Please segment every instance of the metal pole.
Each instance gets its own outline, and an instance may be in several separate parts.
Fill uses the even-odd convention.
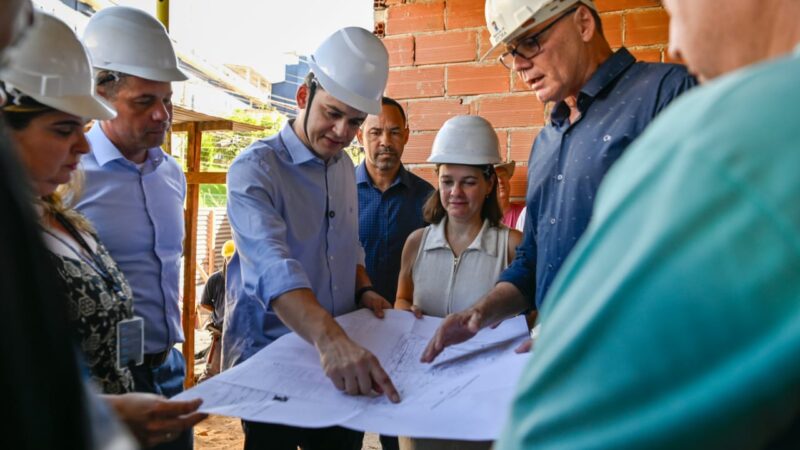
[[[169,31],[169,4],[170,4],[169,0],[157,0],[157,7],[156,11],[158,20],[163,24],[165,28]]]

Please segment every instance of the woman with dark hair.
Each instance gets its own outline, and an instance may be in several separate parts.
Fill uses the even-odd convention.
[[[499,275],[514,258],[514,251],[522,236],[519,231],[510,229],[501,223],[502,215],[497,195],[497,178],[493,166],[501,161],[497,135],[489,122],[479,116],[457,116],[447,121],[436,135],[429,161],[437,164],[438,188],[425,204],[423,211],[424,219],[432,225],[411,233],[403,249],[395,309],[411,310],[418,318],[424,314],[440,317],[467,309],[494,286]],[[460,442],[400,437],[400,448],[405,450],[432,449],[489,449],[490,443]]]
[[[0,71],[0,91],[8,101],[2,108],[2,117],[9,128],[34,196],[31,200],[39,215],[39,225],[67,301],[67,313],[92,379],[107,394],[104,399],[145,446],[174,439],[182,431],[203,418],[201,414],[190,414],[198,408],[200,402],[171,402],[156,395],[132,393],[133,383],[128,366],[136,362],[136,336],[142,334],[141,321],[133,316],[131,289],[85,218],[68,206],[70,189],[66,188],[83,154],[90,150],[83,132],[86,118],[111,119],[117,113],[95,93],[89,57],[71,29],[53,16],[37,13],[34,24],[24,41],[9,56],[9,64]],[[135,347],[124,355],[117,354],[124,347]]]

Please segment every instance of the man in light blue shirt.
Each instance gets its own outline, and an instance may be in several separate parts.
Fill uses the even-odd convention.
[[[553,284],[541,316],[542,331],[512,407],[510,421],[496,448],[704,449],[800,448],[800,165],[800,3],[794,0],[728,0],[723,7],[715,0],[663,0],[671,18],[670,51],[708,84],[675,101],[651,126],[609,173],[600,189],[594,218]]]
[[[337,388],[351,395],[369,395],[375,388],[395,403],[400,396],[375,356],[351,340],[333,318],[362,306],[372,308],[379,318],[390,304],[372,289],[364,265],[364,255],[358,236],[358,206],[353,163],[341,150],[349,145],[368,113],[377,114],[381,111],[381,99],[388,75],[388,54],[381,41],[368,31],[360,28],[343,28],[327,38],[310,58],[311,73],[297,91],[298,117],[286,125],[276,136],[254,143],[233,162],[228,174],[228,213],[237,250],[228,268],[223,340],[223,366],[228,367],[240,363],[291,329],[319,350],[322,368]],[[244,421],[245,448],[295,449],[298,445],[305,449],[326,448],[361,449],[361,433],[337,427],[316,430]]]
[[[135,390],[171,397],[183,391],[186,363],[174,344],[184,341],[179,304],[179,274],[184,232],[183,205],[186,189],[185,177],[178,163],[161,149],[172,118],[172,81],[187,80],[186,76],[179,68],[171,41],[164,27],[153,17],[138,9],[112,6],[96,13],[88,23],[83,35],[83,41],[91,55],[95,67],[98,92],[118,110],[116,119],[96,123],[86,136],[93,150],[81,159],[86,177],[83,195],[76,207],[91,220],[103,242],[129,282],[134,294],[134,314],[144,320],[144,363],[131,367]],[[192,449],[192,431],[188,430],[173,441],[156,447],[160,449]],[[168,441],[175,436],[164,436]]]

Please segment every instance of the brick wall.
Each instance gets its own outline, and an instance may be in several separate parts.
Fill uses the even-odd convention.
[[[374,0],[376,32],[381,35],[390,55],[390,74],[386,94],[400,101],[406,109],[412,134],[402,158],[409,168],[433,183],[435,179],[431,166],[425,164],[436,132],[447,119],[457,114],[478,114],[488,119],[497,130],[505,159],[517,160],[518,165],[512,184],[512,197],[523,198],[526,190],[527,162],[533,140],[545,122],[544,107],[512,73],[494,60],[478,62],[479,58],[491,47],[484,20],[484,0]],[[658,0],[596,0],[603,23],[605,35],[614,50],[624,44],[639,59],[649,61],[665,61],[668,36],[668,18]]]

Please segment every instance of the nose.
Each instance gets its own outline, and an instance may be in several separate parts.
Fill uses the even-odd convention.
[[[391,139],[390,130],[383,130],[380,135],[379,142],[380,146],[387,147],[390,140]]]
[[[78,131],[77,134],[78,136],[77,141],[73,148],[74,148],[75,152],[81,154],[87,154],[90,150],[90,146],[87,139],[85,135],[82,131]]]
[[[154,108],[153,114],[152,116],[155,121],[161,122],[165,121],[169,121],[171,117],[171,113],[172,109],[170,104],[167,104],[163,102],[159,102]]]
[[[532,59],[526,58],[518,53],[513,54],[512,66],[512,70],[517,72],[525,70],[529,68],[533,65]]]

